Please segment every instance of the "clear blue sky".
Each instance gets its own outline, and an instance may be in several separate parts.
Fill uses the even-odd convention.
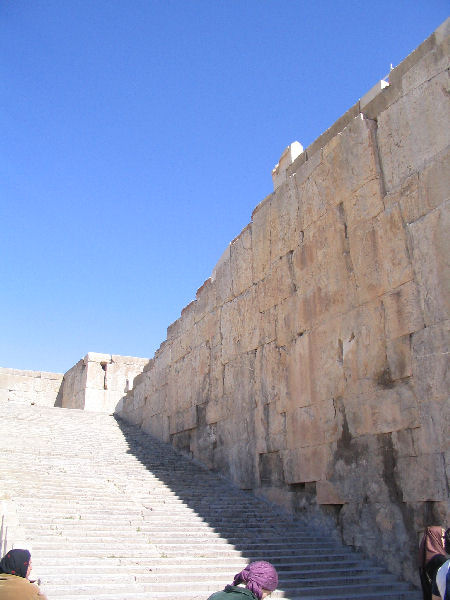
[[[390,63],[398,64],[447,18],[449,5],[446,0],[381,0],[370,3],[346,0],[0,0],[0,220],[0,367],[65,372],[89,351],[150,357],[166,337],[166,328],[193,298],[228,244],[250,220],[253,208],[272,190],[271,170],[286,146],[296,139],[306,147],[389,71]]]

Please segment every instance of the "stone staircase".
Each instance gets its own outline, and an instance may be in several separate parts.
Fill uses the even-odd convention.
[[[342,600],[353,599],[376,600],[420,600],[418,591],[307,524],[295,521],[175,452],[171,447],[151,438],[135,427],[117,421],[112,416],[67,409],[32,406],[10,402],[0,402],[0,496],[7,494],[14,502],[32,552],[34,577],[40,576],[42,589],[50,600],[148,600],[167,599],[206,600],[210,594],[223,588],[250,560],[265,559],[276,565],[280,576],[279,588],[271,597],[295,600]]]

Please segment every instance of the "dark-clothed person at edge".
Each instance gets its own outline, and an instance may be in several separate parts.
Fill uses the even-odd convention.
[[[38,586],[28,580],[32,567],[31,556],[29,550],[16,549],[12,549],[4,556],[0,562],[0,600],[47,600],[45,595],[41,594]]]
[[[422,586],[423,600],[432,600],[432,590],[435,585],[435,579],[438,570],[447,559],[445,544],[445,528],[438,526],[431,526],[426,528],[419,547],[419,555],[418,559],[420,580]]]
[[[262,600],[278,587],[278,575],[275,568],[269,563],[265,561],[257,561],[249,564],[243,571],[235,575],[232,585],[227,585],[224,590],[213,594],[208,600]],[[245,587],[240,586],[245,583]]]

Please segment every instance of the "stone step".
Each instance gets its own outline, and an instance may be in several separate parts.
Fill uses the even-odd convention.
[[[17,510],[32,549],[34,570],[41,578],[51,600],[149,600],[168,599],[203,600],[226,583],[251,560],[264,559],[275,563],[280,575],[280,588],[271,597],[292,600],[398,599],[415,598],[410,587],[333,540],[326,532],[317,530],[307,521],[295,521],[270,505],[233,486],[135,428],[118,422],[108,415],[93,415],[81,411],[20,405],[8,412],[0,410],[0,477],[14,496]],[[20,462],[14,458],[16,450],[20,455]]]

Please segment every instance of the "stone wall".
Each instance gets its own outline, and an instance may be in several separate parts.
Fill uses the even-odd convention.
[[[94,353],[90,352],[65,374],[34,371],[26,371],[0,367],[0,401],[11,401],[44,406],[55,406],[82,409],[90,411],[111,413],[122,408],[122,401],[125,396],[132,388],[134,379],[148,363],[150,359],[144,358]]]
[[[251,222],[228,247],[210,277],[168,331],[167,339],[135,382],[123,405],[122,416],[227,476],[243,488],[249,488],[297,513],[318,513],[336,521],[345,541],[386,562],[396,572],[414,581],[418,535],[427,524],[449,523],[449,453],[448,438],[450,407],[448,399],[449,262],[449,136],[448,21],[389,74],[389,86],[380,86],[362,99],[277,176],[277,189],[255,208]]]
[[[133,386],[133,380],[143,369],[150,359],[97,353],[89,353],[65,374],[60,406],[68,408],[76,408],[91,411],[112,413],[116,410],[120,410],[122,405],[122,399]]]
[[[63,378],[63,374],[35,371],[20,370],[0,367],[0,400],[11,401],[21,401],[38,405],[47,406],[54,406],[60,396],[61,385]]]

